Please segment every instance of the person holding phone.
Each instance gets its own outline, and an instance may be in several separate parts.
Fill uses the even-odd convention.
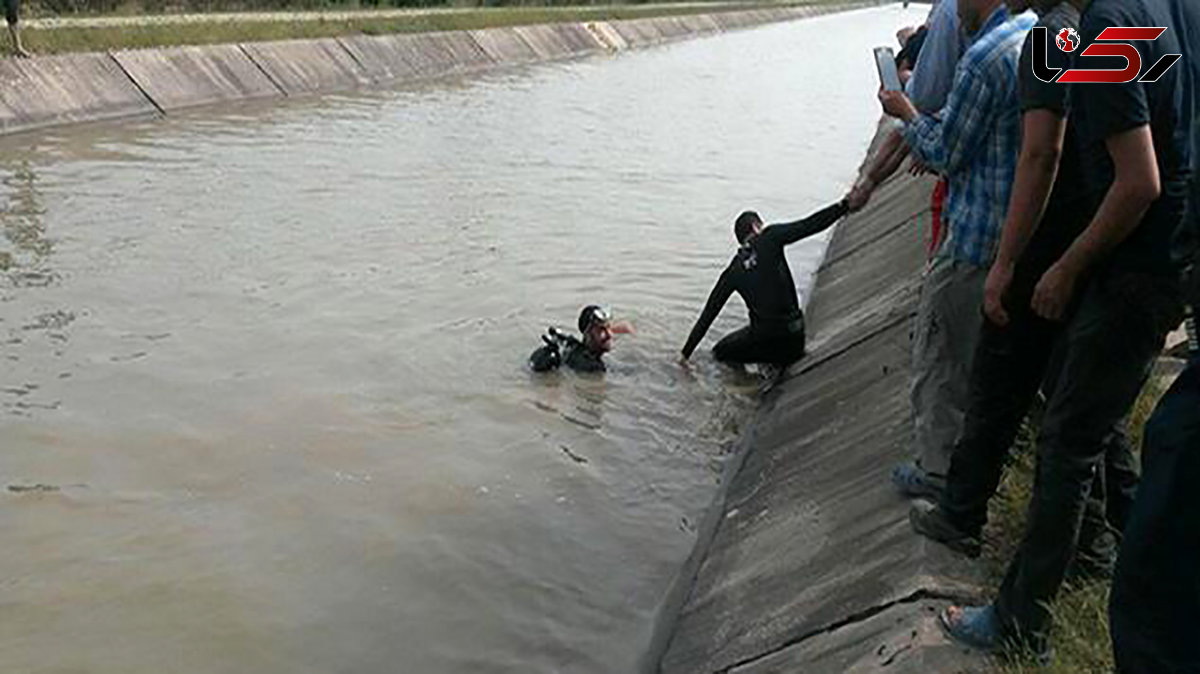
[[[898,73],[897,60],[891,48],[887,47],[878,47],[874,49],[877,68],[879,74],[882,88],[889,91],[901,91],[903,87]]]
[[[956,66],[968,43],[959,18],[957,0],[940,0],[934,2],[924,26],[923,39],[911,38],[897,57],[900,79],[909,98],[920,112],[937,115],[943,107],[952,85]],[[907,143],[899,131],[897,122],[885,114],[880,126],[892,126],[886,130],[877,151],[870,153],[864,161],[858,178],[847,195],[852,213],[865,207],[876,189],[896,172],[910,155]],[[930,195],[931,211],[928,237],[928,255],[932,257],[944,232],[941,215],[944,209],[947,187],[945,178],[940,176]],[[915,175],[930,173],[929,167],[915,158],[909,164],[909,172]]]
[[[958,0],[960,19],[976,41],[958,63],[954,86],[939,117],[919,112],[904,92],[882,89],[879,95],[884,111],[902,121],[901,131],[915,156],[948,179],[945,218],[947,233],[923,279],[913,346],[913,376],[910,390],[915,430],[913,460],[896,467],[892,481],[908,496],[932,496],[943,488],[952,452],[963,424],[971,362],[980,328],[984,280],[993,258],[1010,197],[1020,144],[1020,110],[1017,94],[1017,68],[1021,48],[1037,17],[1032,11],[1011,17],[1001,0]]]

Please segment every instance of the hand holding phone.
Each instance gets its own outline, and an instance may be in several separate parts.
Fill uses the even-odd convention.
[[[895,62],[895,55],[890,47],[878,47],[873,50],[882,88],[889,91],[898,91],[902,90],[902,86],[900,82]]]

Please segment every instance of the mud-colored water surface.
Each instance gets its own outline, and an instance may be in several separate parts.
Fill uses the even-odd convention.
[[[694,526],[713,494],[720,466],[758,387],[754,376],[722,371],[705,351],[682,368],[676,353],[732,248],[731,221],[741,209],[754,208],[770,220],[798,217],[842,196],[873,127],[875,76],[869,49],[922,15],[893,7],[771,26],[642,51],[386,92],[202,111],[164,121],[74,128],[0,141],[0,669],[6,672],[169,673],[266,673],[631,672],[648,639],[656,608],[695,538]],[[581,304],[604,303],[638,332],[618,342],[605,378],[530,375],[523,363],[547,323],[572,326]],[[791,251],[798,282],[806,287],[824,246],[808,240]],[[738,327],[745,313],[735,298],[711,335]]]

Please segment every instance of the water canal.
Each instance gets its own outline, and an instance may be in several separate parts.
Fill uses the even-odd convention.
[[[923,14],[895,6],[753,29],[640,51],[386,91],[201,111],[165,120],[79,127],[0,140],[0,536],[0,668],[7,672],[172,673],[289,673],[632,672],[673,573],[694,545],[695,524],[712,498],[723,459],[754,400],[756,380],[720,370],[705,352],[684,369],[675,356],[732,247],[731,219],[752,207],[769,220],[798,217],[842,196],[874,126],[876,78],[869,50]],[[639,332],[618,342],[607,378],[529,375],[523,361],[548,323],[571,325],[581,304],[604,303]],[[799,284],[806,287],[825,244],[809,240],[790,251]],[[735,298],[712,333],[737,328],[745,313]]]

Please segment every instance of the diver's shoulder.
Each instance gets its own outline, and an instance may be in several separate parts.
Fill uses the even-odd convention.
[[[565,364],[575,371],[582,372],[604,372],[607,368],[601,356],[594,353],[581,344],[568,347],[564,360]]]

